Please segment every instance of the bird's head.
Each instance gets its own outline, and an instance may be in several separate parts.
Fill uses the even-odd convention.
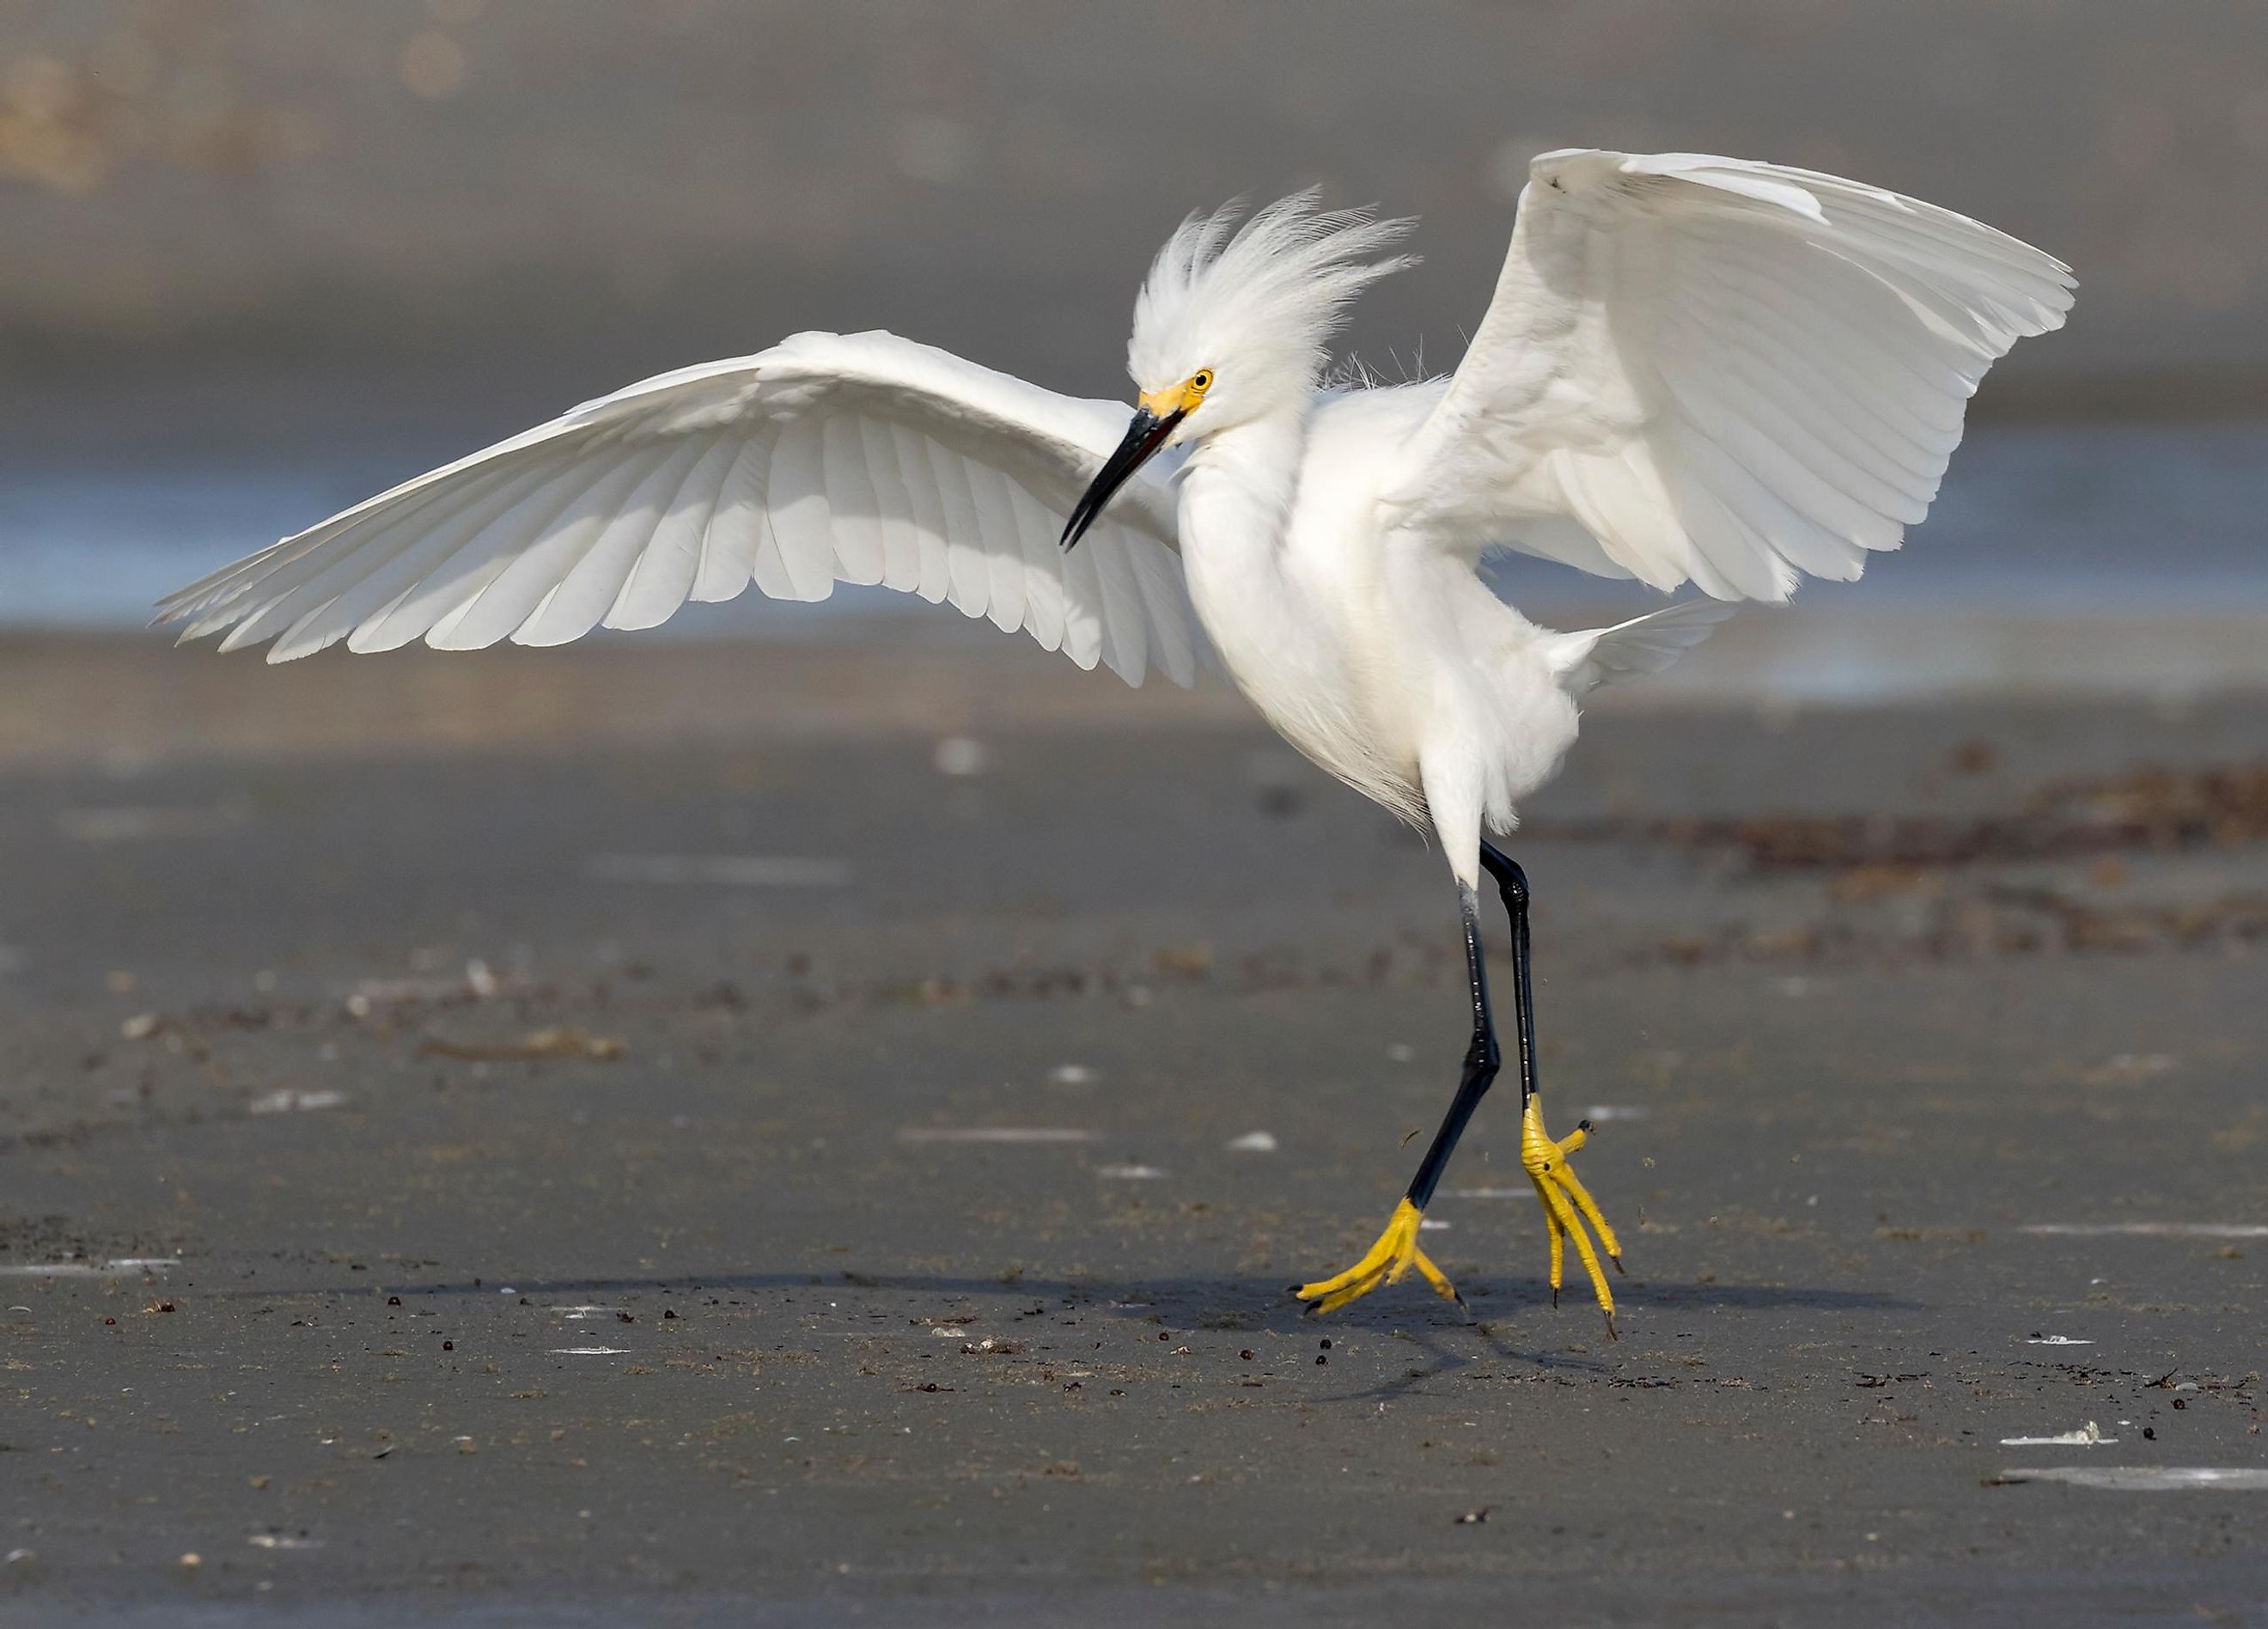
[[[1381,254],[1402,239],[1413,222],[1376,219],[1368,210],[1323,210],[1313,188],[1269,204],[1241,223],[1238,204],[1184,220],[1157,255],[1137,300],[1128,359],[1138,405],[1126,438],[1102,467],[1064,528],[1063,545],[1072,548],[1118,488],[1160,449],[1285,413],[1304,412],[1329,361],[1329,345],[1348,305],[1367,284],[1412,262],[1414,256]]]

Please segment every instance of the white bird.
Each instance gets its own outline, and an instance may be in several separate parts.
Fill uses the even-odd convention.
[[[1319,209],[1313,194],[1188,219],[1160,252],[1138,297],[1128,357],[1139,408],[1067,397],[890,334],[800,334],[762,353],[656,376],[372,498],[169,597],[159,616],[286,661],[344,640],[351,650],[561,644],[592,630],[657,625],[688,600],[827,598],[837,581],[912,591],[1138,682],[1152,664],[1186,685],[1198,665],[1189,607],[1233,682],[1286,741],[1333,775],[1439,838],[1460,893],[1474,1022],[1454,1104],[1379,1242],[1352,1268],[1295,1290],[1314,1311],[1331,1310],[1415,1267],[1445,1297],[1456,1292],[1418,1247],[1419,1222],[1459,1135],[1498,1069],[1476,893],[1485,872],[1511,914],[1524,1165],[1546,1212],[1554,1300],[1571,1235],[1612,1332],[1614,1305],[1584,1223],[1619,1267],[1616,1239],[1567,1163],[1588,1128],[1550,1139],[1536,1097],[1525,877],[1492,844],[1570,748],[1587,691],[1665,667],[1742,599],[1785,601],[1802,575],[1850,580],[1926,513],[1984,372],[2019,338],[2060,326],[2074,284],[2061,262],[1959,214],[1826,174],[1717,157],[1567,150],[1535,159],[1493,300],[1454,376],[1384,388],[1325,386],[1329,343],[1351,299],[1407,260],[1388,254],[1410,224]],[[1558,633],[1533,624],[1490,591],[1476,568],[1505,548],[1669,591],[1690,580],[1708,595],[1604,630]]]

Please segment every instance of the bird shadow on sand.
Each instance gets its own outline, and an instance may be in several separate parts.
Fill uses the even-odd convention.
[[[1381,1290],[1324,1318],[1308,1316],[1279,1281],[1204,1277],[1123,1280],[1023,1273],[984,1277],[835,1270],[824,1272],[799,1272],[481,1277],[423,1283],[397,1281],[232,1286],[216,1293],[227,1297],[387,1294],[408,1301],[510,1295],[538,1302],[558,1297],[666,1295],[690,1297],[777,1296],[786,1305],[821,1291],[836,1304],[857,1297],[873,1311],[877,1297],[908,1298],[892,1311],[939,1317],[952,1303],[1043,1303],[1189,1330],[1390,1334],[1416,1338],[1469,1328],[1495,1342],[1494,1325],[1513,1323],[1531,1330],[1544,1318],[1552,1332],[1605,1344],[1588,1294],[1563,1293],[1564,1307],[1552,1307],[1548,1283],[1537,1278],[1469,1281],[1469,1316],[1411,1282]],[[1727,1283],[1655,1285],[1634,1279],[1618,1286],[1625,1323],[1651,1312],[1792,1309],[1895,1313],[1915,1304],[1885,1292],[1821,1286]],[[1587,1365],[1563,1356],[1502,1347],[1505,1355],[1535,1363]]]
[[[835,1270],[826,1272],[792,1272],[482,1278],[429,1283],[321,1284],[221,1290],[222,1296],[397,1295],[405,1306],[510,1294],[519,1301],[590,1314],[589,1301],[625,1298],[627,1305],[599,1307],[645,1319],[660,1313],[644,1296],[677,1297],[683,1308],[741,1301],[857,1321],[844,1334],[882,1336],[901,1321],[957,1323],[972,1313],[986,1330],[1015,1327],[1005,1320],[1043,1314],[1098,1316],[1166,1333],[1312,1337],[1321,1345],[1361,1338],[1373,1360],[1387,1340],[1406,1350],[1395,1375],[1337,1395],[1340,1401],[1390,1404],[1445,1379],[1649,1386],[1684,1384],[1647,1350],[1649,1316],[1787,1309],[1891,1314],[1916,1304],[1884,1292],[1820,1286],[1725,1283],[1655,1285],[1632,1279],[1618,1287],[1624,1339],[1609,1343],[1587,1293],[1551,1305],[1548,1283],[1539,1279],[1468,1281],[1470,1316],[1411,1282],[1387,1288],[1321,1319],[1306,1314],[1278,1281],[1193,1276],[1130,1281],[1025,1274],[982,1277]]]

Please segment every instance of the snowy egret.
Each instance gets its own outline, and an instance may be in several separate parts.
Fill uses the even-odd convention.
[[[1128,359],[1138,407],[1070,398],[889,334],[800,334],[762,353],[656,376],[372,498],[171,596],[159,616],[286,661],[344,640],[351,650],[561,644],[593,629],[656,625],[688,600],[826,599],[837,581],[910,590],[1138,683],[1153,663],[1186,685],[1197,663],[1189,608],[1233,682],[1285,740],[1330,773],[1440,839],[1461,900],[1472,1028],[1454,1102],[1381,1237],[1355,1265],[1294,1291],[1325,1312],[1417,1270],[1444,1297],[1460,1298],[1418,1245],[1421,1219],[1460,1135],[1500,1066],[1484,964],[1478,888],[1485,873],[1509,913],[1523,1163],[1544,1210],[1555,1301],[1571,1238],[1612,1332],[1614,1303],[1597,1256],[1620,1262],[1616,1235],[1568,1163],[1589,1129],[1549,1137],[1537,1094],[1526,878],[1492,843],[1568,750],[1588,690],[1665,667],[1742,599],[1785,601],[1802,574],[1850,580],[1926,513],[1984,372],[2019,338],[2059,327],[2074,284],[2059,262],[1967,217],[1871,187],[1801,170],[1720,158],[1565,150],[1535,159],[1492,303],[1453,376],[1381,388],[1324,385],[1329,343],[1350,300],[1406,260],[1391,253],[1410,223],[1320,209],[1313,194],[1190,218],[1163,246],[1138,295]],[[1490,549],[1511,549],[1670,592],[1689,580],[1707,594],[1608,629],[1559,633],[1531,623],[1488,589],[1476,569]]]

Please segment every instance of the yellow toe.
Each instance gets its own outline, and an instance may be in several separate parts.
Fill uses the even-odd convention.
[[[1572,1240],[1603,1315],[1610,1340],[1616,1338],[1614,1299],[1598,1257],[1602,1249],[1621,1272],[1619,1241],[1587,1189],[1574,1173],[1567,1157],[1587,1142],[1587,1123],[1561,1139],[1553,1140],[1543,1128],[1539,1097],[1531,1097],[1522,1118],[1522,1162],[1544,1211],[1550,1245],[1550,1286],[1555,1304],[1561,1286],[1565,1241]],[[1598,1245],[1594,1248],[1592,1232],[1597,1235]]]
[[[1449,1279],[1417,1245],[1423,1213],[1406,1198],[1396,1207],[1381,1237],[1355,1265],[1329,1278],[1293,1287],[1292,1293],[1307,1304],[1309,1314],[1326,1314],[1346,1305],[1377,1288],[1397,1282],[1414,1265],[1437,1294],[1461,1305],[1462,1301]]]

